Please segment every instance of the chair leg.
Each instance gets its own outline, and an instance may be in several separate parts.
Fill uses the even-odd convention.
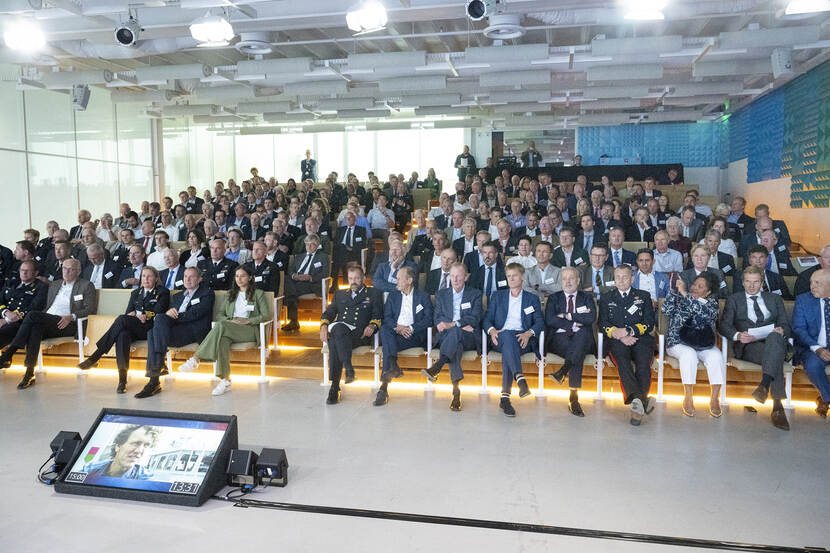
[[[38,353],[38,359],[36,368],[35,372],[38,374],[45,372],[45,369],[43,363],[43,352],[41,348]]]
[[[785,408],[789,410],[794,409],[792,402],[792,374],[793,373],[789,372],[785,374],[785,385],[786,395]]]
[[[172,362],[172,353],[168,350],[166,353],[166,358],[168,370],[168,374],[167,379],[175,379]]]

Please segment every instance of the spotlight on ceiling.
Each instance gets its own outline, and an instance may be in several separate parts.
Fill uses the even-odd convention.
[[[624,18],[627,20],[641,20],[646,21],[665,20],[663,10],[666,4],[666,0],[624,0]]]
[[[225,17],[208,13],[204,16],[193,21],[190,26],[191,36],[199,42],[199,47],[206,47],[227,46],[234,36],[234,32],[231,25]]]
[[[495,13],[497,0],[467,0],[465,8],[465,11],[468,18],[474,21],[478,21]]]
[[[348,11],[346,17],[346,22],[349,29],[353,31],[358,35],[374,32],[385,28],[387,21],[387,15],[385,7],[379,1],[373,0],[366,0],[355,6]]]
[[[140,32],[142,30],[138,22],[134,17],[130,17],[127,21],[116,28],[114,33],[116,41],[123,46],[135,46],[137,40]]]
[[[46,39],[39,25],[33,21],[25,19],[9,23],[3,33],[3,39],[9,48],[23,52],[33,53],[42,50],[46,45]]]
[[[819,12],[830,11],[830,0],[791,0],[788,4],[785,10],[785,15],[795,15],[817,13]]]

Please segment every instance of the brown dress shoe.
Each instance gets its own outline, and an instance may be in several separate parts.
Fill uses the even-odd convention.
[[[788,431],[790,428],[785,412],[784,407],[776,408],[772,409],[771,418],[772,424],[777,428]]]

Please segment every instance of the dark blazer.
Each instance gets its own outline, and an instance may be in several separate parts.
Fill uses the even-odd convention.
[[[478,268],[480,265],[479,257],[480,253],[477,249],[475,251],[467,253],[463,258],[463,262],[467,268],[468,274],[472,275]]]
[[[426,333],[426,330],[433,325],[433,307],[432,302],[428,294],[422,290],[413,289],[413,336],[422,333]],[[394,290],[389,293],[384,306],[384,314],[382,324],[383,327],[392,330],[397,326],[397,321],[401,310],[402,294],[399,290]]]
[[[724,252],[718,251],[717,254],[717,262],[718,268],[724,276],[729,276],[734,277],[739,274],[736,269],[735,259],[731,255]]]
[[[447,216],[442,213],[434,218],[436,228],[440,230],[445,230],[447,227],[451,219],[451,216]]]
[[[172,283],[173,287],[172,290],[183,290],[184,286],[183,279],[185,268],[182,264],[176,267]],[[166,283],[171,269],[167,268],[159,273],[159,282],[162,287],[166,287]]]
[[[102,270],[102,289],[112,289],[120,287],[121,278],[120,278],[123,271],[123,268],[115,262],[109,259],[105,259]],[[81,278],[90,281],[94,267],[93,263],[88,263],[81,273]]]
[[[765,292],[760,293],[766,307],[770,314],[768,318],[758,324],[749,319],[745,292],[742,291],[731,295],[727,298],[719,324],[719,332],[731,342],[736,332],[744,332],[751,328],[759,327],[772,324],[783,329],[785,338],[791,337],[791,327],[785,309],[782,298],[776,294]],[[738,341],[733,342],[734,353],[737,358],[742,358],[744,345]]]
[[[653,332],[655,324],[655,315],[650,295],[646,292],[632,287],[624,300],[619,290],[615,289],[602,295],[599,304],[599,323],[600,331],[610,338],[614,327],[630,329],[635,337],[640,337],[649,335]]]
[[[755,219],[743,212],[738,218],[737,223],[728,223],[729,230],[733,233],[736,243],[740,244],[741,240],[748,233],[753,233],[754,231]]]
[[[795,302],[792,318],[792,331],[795,339],[796,363],[802,362],[811,351],[810,347],[818,345],[818,339],[821,328],[821,320],[824,316],[821,299],[817,298],[811,293],[807,292],[797,296]]]
[[[209,257],[198,263],[197,267],[201,272],[203,283],[215,290],[229,290],[231,285],[234,280],[234,273],[238,264],[232,260],[224,257],[215,265],[212,259]]]
[[[130,266],[129,255],[129,250],[131,246],[126,246],[120,243],[112,250],[111,259],[120,265],[121,267],[125,268]]]
[[[425,291],[432,296],[436,294],[441,283],[443,272],[442,268],[431,270],[427,275],[425,287]],[[451,286],[448,275],[447,287]]]
[[[456,240],[452,243],[452,247],[455,252],[458,259],[462,259],[465,255],[464,250],[466,237],[462,237]],[[473,238],[473,252],[477,252],[478,248],[475,236]]]
[[[131,286],[127,286],[125,283],[125,279],[136,278],[140,279],[140,270],[137,277],[136,274],[136,269],[132,265],[128,265],[127,267],[122,270],[119,276],[118,285],[121,288],[134,288]],[[143,270],[144,264],[139,267]]]
[[[148,322],[153,319],[155,315],[163,313],[168,310],[170,301],[170,291],[162,285],[156,285],[145,297],[143,293],[144,289],[140,287],[132,291],[124,313],[126,315],[134,312],[139,313],[143,313],[148,317]]]
[[[795,276],[797,273],[793,266],[789,251],[786,245],[779,240],[774,249],[775,256],[778,267],[778,272],[783,276]],[[747,262],[745,257],[745,267]]]
[[[625,231],[625,240],[635,242],[645,241],[646,242],[653,242],[655,233],[656,233],[657,229],[653,227],[647,227],[642,237],[641,237],[639,228],[635,223],[634,225],[627,227]]]
[[[699,218],[695,217],[689,224],[689,234],[688,238],[694,243],[699,242],[703,237],[705,233],[705,222]],[[683,235],[683,230],[681,225],[681,235]]]
[[[552,332],[561,329],[566,330],[571,329],[574,322],[580,324],[590,332],[592,333],[592,326],[597,316],[596,306],[592,294],[579,290],[575,293],[574,303],[575,310],[570,321],[557,315],[567,313],[567,294],[563,291],[554,292],[548,299],[545,309],[545,325]],[[580,313],[579,310],[583,307],[588,310]]]
[[[347,226],[341,226],[336,228],[333,246],[333,259],[335,263],[345,260],[349,252],[346,245],[343,244],[348,228]],[[365,228],[354,224],[352,236],[352,252],[359,258],[359,251],[364,248],[368,247],[367,233]]]
[[[774,231],[778,237],[779,244],[783,244],[787,246],[791,245],[791,239],[785,222],[781,220],[773,220],[772,226]]]
[[[585,250],[579,247],[578,248],[575,242],[574,249],[571,256],[571,266],[575,266],[577,267],[583,264],[587,264],[589,261],[589,255]],[[554,250],[551,260],[551,264],[560,268],[566,266],[566,258],[561,246],[557,246]]]
[[[457,324],[461,327],[469,325],[473,327],[477,341],[481,325],[482,305],[482,292],[479,290],[470,286],[465,286],[462,292],[462,300],[460,308],[460,318]],[[438,291],[435,296],[434,324],[436,325],[441,322],[451,322],[454,320],[453,299],[453,290],[451,285],[444,289]]]
[[[799,274],[794,286],[793,294],[797,297],[802,294],[810,291],[810,281],[812,276],[816,271],[821,269],[821,265],[816,265],[805,270]]]
[[[345,322],[356,327],[356,332],[362,333],[366,326],[370,324],[375,325],[376,330],[380,328],[383,309],[383,296],[381,291],[373,287],[364,287],[352,298],[350,289],[337,291],[331,303],[329,303],[321,318],[321,324],[331,324],[337,321]]]
[[[502,258],[515,255],[518,253],[518,237],[512,235],[507,241],[506,245],[503,247],[500,240],[497,238],[494,239],[494,243],[496,244],[498,253],[501,254]]]
[[[437,256],[440,257],[440,252],[436,253],[433,249],[429,249],[422,255],[417,266],[418,273],[428,273],[431,269],[433,258]],[[374,256],[377,258],[378,256]]]
[[[214,291],[202,282],[193,295],[184,312],[180,312],[176,320],[185,336],[193,336],[193,342],[201,342],[211,329],[211,323],[213,316],[213,307],[215,299]],[[179,310],[188,291],[185,290],[172,296],[170,307]]]
[[[71,240],[76,239],[80,239],[81,237],[81,233],[83,229],[83,225],[76,225],[72,227],[69,233],[69,239]]]
[[[780,275],[765,269],[765,279],[770,293],[778,295],[785,300],[792,300],[793,298],[785,281]],[[733,293],[743,293],[744,291],[741,273],[738,273],[734,279],[733,284]]]
[[[390,293],[396,290],[396,285],[388,281],[391,270],[391,266],[389,261],[387,261],[378,265],[378,266],[373,276],[372,282],[374,287],[383,292],[388,292]],[[417,289],[417,281],[418,269],[414,262],[406,259],[399,268],[406,266],[412,268],[415,272],[415,279],[413,283]]]
[[[251,221],[247,216],[243,216],[239,222],[236,221],[236,217],[234,214],[233,218],[235,222],[231,223],[230,218],[226,219],[226,224],[228,228],[235,226],[239,227],[243,235],[243,239],[249,240],[251,239],[252,231]]]
[[[485,285],[486,269],[486,265],[481,265],[475,269],[468,281],[470,286],[479,290],[484,291]],[[508,288],[505,272],[505,269],[501,259],[497,259],[495,266],[495,279],[496,289],[499,290]]]
[[[723,273],[720,270],[711,268],[707,268],[707,272],[711,273],[717,277],[717,289],[711,292],[719,299],[724,299],[730,295],[730,292],[726,284]],[[692,267],[681,272],[680,276],[686,286],[686,290],[690,290],[692,284],[697,277],[697,271]]]
[[[243,265],[252,273],[255,287],[260,290],[274,292],[276,293],[279,289],[280,279],[280,271],[275,262],[268,261],[267,258],[257,267],[253,259]]]
[[[580,274],[580,290],[586,290],[590,288],[589,294],[593,294],[592,289],[595,284],[593,275],[594,271],[593,266],[589,264],[579,266]],[[600,294],[605,293],[614,289],[614,269],[608,265],[604,265],[601,274],[602,285],[599,288]]]
[[[319,248],[312,256],[311,267],[308,273],[311,277],[311,282],[319,284],[323,278],[329,277],[330,269],[330,256]],[[294,257],[294,262],[290,272],[292,274],[298,273],[304,262],[308,252],[303,251],[301,254]]]
[[[16,311],[23,317],[27,313],[31,311],[41,311],[45,309],[46,305],[48,285],[40,280],[35,279],[34,281],[17,289],[19,282],[11,286],[6,286],[0,293],[0,315],[5,310]]]
[[[189,260],[192,254],[190,248],[188,248],[181,252],[179,261],[182,266]],[[207,247],[203,247],[199,252],[197,256],[197,264],[202,261],[198,259],[200,257],[206,260],[210,258],[210,249]]]
[[[521,310],[522,331],[533,330],[535,334],[533,341],[537,340],[544,328],[544,320],[540,301],[537,295],[524,290],[521,292],[522,298]],[[483,329],[488,332],[492,328],[499,330],[503,329],[509,311],[509,298],[511,293],[509,289],[495,291],[489,301],[482,325]],[[538,349],[534,347],[534,352]]]
[[[82,318],[94,314],[97,310],[97,293],[93,285],[89,281],[79,278],[73,284],[70,300],[70,313],[76,316],[76,318]],[[47,294],[46,309],[51,307],[60,289],[63,284],[63,280],[53,280],[49,285]]]
[[[621,263],[631,265],[632,267],[636,266],[636,254],[630,251],[623,248],[621,252]],[[613,252],[609,249],[607,258],[605,264],[607,266],[613,267]]]

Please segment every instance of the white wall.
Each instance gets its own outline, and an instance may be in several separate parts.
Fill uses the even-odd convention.
[[[699,191],[703,195],[710,195],[721,196],[721,171],[719,167],[688,167],[684,169],[684,182],[688,184],[697,186]]]

